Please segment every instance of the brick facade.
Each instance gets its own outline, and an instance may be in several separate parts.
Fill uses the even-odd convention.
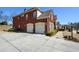
[[[49,13],[49,17],[47,18],[39,19],[38,20],[36,16],[34,19],[33,14],[35,11],[37,14],[36,10],[37,12],[37,9],[32,9],[34,10],[27,11],[24,13],[13,17],[13,28],[16,29],[20,29],[20,31],[28,32],[27,31],[27,25],[28,23],[32,23],[33,25],[33,33],[35,33],[35,24],[41,22],[45,23],[45,33],[49,32],[50,28],[48,27],[49,23],[50,22],[54,23],[54,29],[56,27],[55,22],[56,22],[56,18],[55,17],[57,16],[53,16],[53,15]],[[25,16],[28,15],[27,17]]]

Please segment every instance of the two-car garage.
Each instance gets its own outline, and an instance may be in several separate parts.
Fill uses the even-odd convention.
[[[34,31],[34,27],[35,29],[35,33],[45,33],[45,23],[39,22],[40,23],[36,23],[35,26],[35,28],[32,23],[27,24],[27,32],[33,33]]]

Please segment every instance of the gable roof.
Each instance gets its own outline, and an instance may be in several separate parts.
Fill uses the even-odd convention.
[[[36,18],[39,19],[48,18],[50,13],[52,13],[52,11],[50,10],[44,12],[39,9],[40,8],[34,7],[30,9],[25,11],[18,15],[14,16],[15,17],[22,15],[31,11],[36,10],[40,11],[42,14],[38,17]]]
[[[49,10],[44,12],[38,17],[36,18],[39,19],[48,18],[50,13],[53,13],[51,12],[53,11]]]
[[[18,15],[12,17],[15,17],[21,15],[22,15],[31,11],[36,10],[40,11],[42,13],[44,12],[42,11],[36,7],[34,7],[30,9],[25,11]]]

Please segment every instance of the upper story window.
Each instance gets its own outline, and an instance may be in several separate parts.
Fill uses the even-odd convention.
[[[28,18],[28,14],[26,14],[26,21]]]
[[[20,17],[16,17],[19,19],[20,19]]]
[[[36,18],[37,14],[36,12],[33,12],[33,18]]]
[[[18,28],[20,28],[20,25],[18,25]]]

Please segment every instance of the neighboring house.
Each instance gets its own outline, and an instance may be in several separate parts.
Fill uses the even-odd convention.
[[[13,28],[15,29],[19,29],[21,31],[32,33],[46,33],[50,32],[54,29],[56,29],[56,20],[57,18],[55,14],[54,16],[54,13],[50,10],[44,12],[40,10],[37,8],[32,8],[28,10],[23,12],[23,13],[20,14],[13,17]]]

